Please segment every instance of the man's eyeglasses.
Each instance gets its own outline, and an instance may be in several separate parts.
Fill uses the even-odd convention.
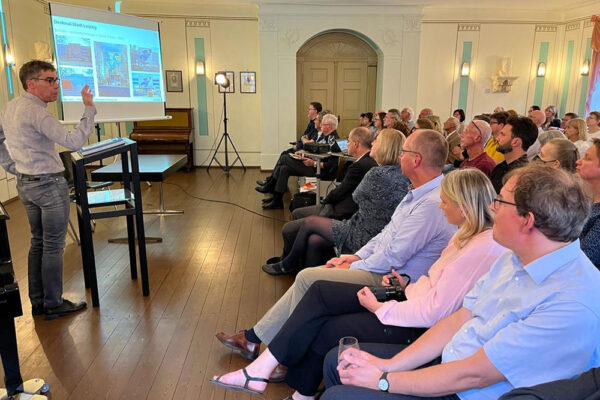
[[[504,204],[516,206],[518,205],[515,203],[506,201],[498,197],[495,197],[493,201],[494,207],[494,208],[498,209],[501,203]]]
[[[419,154],[420,156],[420,153],[416,151],[406,150],[407,149],[404,149],[400,150],[400,155],[403,155],[404,153],[408,153]]]
[[[45,81],[49,84],[52,85],[61,83],[60,82],[60,78],[56,78],[48,77],[46,78],[30,78],[33,80],[41,81]]]
[[[483,137],[483,135],[480,129],[477,125],[476,123],[475,125],[475,120],[474,120],[470,122],[472,123],[471,124],[476,128],[480,135],[481,136]]]

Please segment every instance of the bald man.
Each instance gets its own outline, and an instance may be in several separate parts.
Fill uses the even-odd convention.
[[[460,165],[460,169],[472,167],[480,170],[486,174],[489,177],[492,171],[496,167],[496,162],[485,152],[484,147],[490,138],[491,136],[491,128],[489,124],[482,120],[473,120],[460,135],[460,145],[462,149],[467,150],[468,158],[464,159]]]
[[[542,127],[546,120],[546,116],[544,112],[540,110],[531,110],[530,114],[530,118],[538,128],[538,137],[543,131]],[[529,161],[530,161],[538,155],[540,151],[541,144],[537,138],[532,146],[527,150],[527,157]]]
[[[427,118],[428,116],[433,115],[433,112],[431,108],[423,108],[420,112],[418,118],[421,119]]]

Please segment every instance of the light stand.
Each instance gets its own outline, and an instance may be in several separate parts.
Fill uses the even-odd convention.
[[[229,172],[239,159],[241,165],[245,173],[246,168],[228,132],[227,125],[228,120],[227,115],[226,96],[227,92],[223,91],[224,123],[224,132],[217,146],[209,164],[207,167],[207,172],[208,172],[214,160],[228,176]],[[230,85],[230,82],[224,73],[217,73],[215,80],[223,89],[227,89]],[[220,146],[224,143],[225,149],[225,165],[222,165],[217,158],[217,156]],[[236,156],[235,160],[229,165],[228,148],[228,143],[230,143]]]

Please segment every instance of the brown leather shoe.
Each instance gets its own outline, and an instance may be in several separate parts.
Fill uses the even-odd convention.
[[[277,366],[270,375],[269,378],[269,383],[279,383],[284,382],[287,372],[288,368],[282,364],[278,364]]]
[[[251,360],[255,360],[258,356],[260,351],[260,344],[253,343],[245,339],[245,329],[233,335],[227,335],[223,332],[219,332],[216,336],[219,341],[227,347],[233,350],[239,351],[243,357]]]

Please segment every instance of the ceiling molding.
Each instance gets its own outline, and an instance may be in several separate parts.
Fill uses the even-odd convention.
[[[481,24],[463,24],[459,23],[457,29],[459,31],[480,31],[481,26],[479,25]]]

